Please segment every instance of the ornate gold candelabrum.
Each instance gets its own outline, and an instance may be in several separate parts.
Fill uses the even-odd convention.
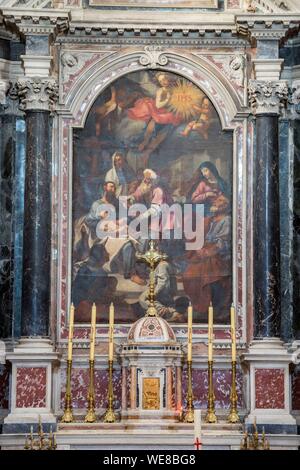
[[[88,410],[85,418],[85,422],[92,423],[96,421],[95,408],[95,401],[94,380],[94,360],[90,360],[89,363],[89,381],[88,402]]]
[[[104,422],[109,423],[113,423],[117,420],[116,419],[113,407],[114,396],[113,393],[113,361],[110,360],[108,363],[109,365],[108,373],[109,371],[108,384],[108,407],[104,416]]]
[[[66,385],[65,404],[64,413],[62,417],[61,422],[66,423],[72,422],[74,421],[72,409],[71,396],[71,376],[72,364],[72,360],[67,360],[67,374]]]
[[[39,415],[38,433],[34,434],[32,426],[31,425],[31,430],[29,436],[27,434],[24,449],[27,450],[56,450],[57,446],[55,433],[52,432],[52,428],[51,426],[49,434],[44,433],[41,421],[41,417]]]
[[[149,302],[149,306],[146,313],[146,316],[158,316],[157,311],[155,307],[155,270],[158,264],[163,260],[167,260],[168,256],[167,255],[156,250],[154,241],[150,239],[149,248],[145,254],[136,253],[137,260],[146,263],[150,267],[149,288],[149,292],[148,296]]]
[[[213,385],[213,361],[208,361],[208,402],[207,413],[205,418],[205,422],[208,423],[217,423],[217,418],[215,412],[215,399]]]
[[[187,364],[188,380],[187,401],[187,410],[185,414],[184,421],[188,423],[193,423],[194,421],[194,412],[193,399],[192,378],[192,361],[188,361]]]
[[[239,423],[240,421],[237,410],[237,406],[238,398],[236,388],[236,361],[232,361],[232,382],[230,398],[231,405],[230,412],[228,418],[228,423]]]
[[[253,426],[253,432],[254,433],[250,434],[246,431],[244,434],[243,438],[240,445],[240,450],[270,450],[270,444],[267,438],[266,439],[264,428],[260,438],[258,433],[256,424],[256,420],[255,419]]]

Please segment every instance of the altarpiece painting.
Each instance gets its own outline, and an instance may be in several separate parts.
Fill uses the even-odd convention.
[[[129,236],[117,238],[99,236],[99,229],[108,230],[113,222],[116,234],[128,227],[128,221],[119,214],[121,202],[144,204],[146,212],[165,204],[190,205],[192,217],[198,205],[202,205],[204,241],[200,249],[187,249],[184,237],[174,238],[174,218],[171,213],[164,226],[159,225],[158,244],[160,249],[168,255],[167,261],[160,263],[155,273],[157,308],[160,315],[171,323],[179,324],[186,322],[189,301],[194,307],[194,323],[207,323],[207,310],[211,301],[214,307],[216,323],[228,323],[232,294],[232,160],[233,148],[231,132],[222,131],[220,120],[212,102],[200,89],[187,79],[170,72],[147,70],[132,73],[117,79],[94,102],[83,129],[75,129],[73,140],[73,240],[72,267],[72,301],[76,307],[76,322],[88,322],[92,303],[97,304],[97,322],[107,323],[109,303],[115,303],[116,323],[131,323],[144,314],[147,307],[147,291],[148,271],[136,259],[136,253],[147,250],[147,241]],[[100,210],[103,203],[116,207],[116,221],[111,222],[106,211]],[[164,239],[163,232],[169,229],[170,239]]]

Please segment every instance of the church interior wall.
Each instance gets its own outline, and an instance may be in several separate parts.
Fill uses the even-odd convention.
[[[300,166],[299,70],[300,62],[299,19],[290,31],[291,38],[280,47],[279,56],[283,61],[282,72],[274,69],[279,78],[287,81],[291,91],[279,119],[279,168],[281,318],[280,337],[284,349],[272,362],[269,348],[265,364],[258,354],[250,357],[249,349],[255,339],[255,316],[253,276],[255,271],[254,240],[255,173],[257,128],[248,95],[250,81],[255,79],[255,62],[258,58],[272,60],[273,47],[257,45],[253,29],[244,10],[241,15],[238,31],[226,26],[234,17],[246,5],[243,0],[218,1],[218,15],[226,14],[224,30],[215,31],[211,24],[198,29],[185,27],[190,10],[183,10],[184,26],[180,29],[177,24],[166,27],[161,19],[161,29],[122,28],[113,17],[111,30],[106,24],[95,25],[89,16],[105,10],[105,5],[99,0],[94,8],[82,8],[82,1],[57,2],[57,8],[67,8],[68,27],[57,34],[51,46],[52,74],[58,84],[58,100],[53,109],[50,124],[52,131],[51,148],[51,273],[49,338],[54,346],[53,353],[47,352],[42,363],[27,358],[25,365],[13,358],[13,352],[21,337],[22,274],[25,172],[26,164],[26,112],[20,108],[13,83],[29,74],[31,65],[23,60],[22,56],[48,55],[48,39],[44,32],[15,35],[19,26],[9,21],[0,24],[0,78],[4,84],[0,91],[0,183],[1,227],[0,331],[5,353],[0,359],[0,423],[11,413],[11,407],[32,409],[45,407],[45,414],[60,419],[63,413],[66,388],[67,353],[70,309],[72,298],[72,265],[74,170],[76,139],[85,128],[95,102],[120,79],[135,73],[154,73],[160,71],[188,80],[208,97],[216,111],[223,131],[232,137],[232,301],[236,308],[239,363],[236,380],[239,413],[243,419],[248,417],[268,415],[267,423],[269,432],[278,431],[276,418],[272,424],[272,413],[283,412],[287,432],[296,433],[300,425],[299,312],[300,297],[299,290],[299,170]],[[225,417],[230,407],[231,375],[231,355],[230,325],[229,321],[215,326],[214,361],[215,405],[221,416]],[[75,322],[72,391],[74,416],[81,419],[88,406],[89,365],[88,360],[90,322]],[[208,325],[201,321],[193,326],[193,388],[195,408],[206,409],[208,384],[207,359]],[[98,415],[103,417],[107,404],[107,386],[108,322],[99,322],[96,329],[95,404]],[[130,401],[130,379],[124,392],[120,350],[129,333],[131,322],[115,324],[115,357],[113,382],[116,410],[122,409],[122,400]],[[170,324],[184,350],[187,339],[187,326],[185,321]],[[187,368],[184,364],[182,380],[183,409],[187,406],[186,398],[188,389]],[[34,383],[36,397],[26,396],[30,380]],[[5,428],[17,429],[17,424],[8,422]],[[47,65],[41,61],[42,74],[46,74]],[[204,7],[196,15],[213,11]],[[264,36],[259,29],[257,39],[263,42]],[[163,11],[152,6],[148,8],[155,13]],[[257,8],[264,8],[261,1],[254,2]],[[13,398],[12,383],[19,396]],[[275,21],[273,43],[279,22]],[[137,15],[145,9],[137,7]],[[173,389],[172,401],[177,399]]]

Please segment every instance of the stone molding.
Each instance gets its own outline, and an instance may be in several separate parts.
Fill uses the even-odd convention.
[[[279,114],[281,107],[287,103],[288,97],[288,86],[286,81],[280,80],[276,82],[266,81],[250,80],[248,88],[249,98],[249,103],[251,107],[254,114],[267,114],[265,113]]]
[[[265,59],[257,59],[253,60],[253,66],[255,74],[255,79],[259,81],[276,81],[280,79],[280,76],[284,59],[269,59],[263,58]]]
[[[23,60],[23,65],[26,77],[49,77],[51,69],[52,56],[32,55],[27,54],[19,56]]]
[[[29,9],[24,8],[3,8],[2,13],[4,21],[7,26],[13,25],[17,27],[20,32],[26,35],[31,34],[48,35],[52,34],[56,35],[60,32],[65,31],[68,27],[68,23],[69,15],[68,10],[60,9],[49,9],[27,8]]]
[[[167,48],[151,51],[152,57],[145,53],[145,48],[137,47],[131,50],[109,51],[103,50],[107,56],[97,57],[92,62],[86,56],[86,66],[79,64],[80,58],[77,63],[75,50],[64,50],[61,56],[61,69],[60,78],[64,77],[66,69],[68,79],[70,69],[73,73],[71,82],[60,82],[60,105],[64,106],[63,110],[58,109],[59,114],[68,110],[71,116],[76,116],[76,125],[80,126],[84,123],[94,97],[100,93],[103,88],[120,75],[139,70],[145,67],[152,67],[156,63],[155,69],[163,68],[167,71],[177,73],[188,78],[195,78],[204,92],[209,96],[219,113],[223,128],[231,128],[233,118],[248,113],[246,99],[238,94],[232,81],[222,69],[204,56],[199,57],[192,54],[183,53],[179,50]],[[245,64],[236,70],[239,74],[244,71]],[[228,56],[229,60],[235,58],[232,54]],[[153,59],[154,52],[159,56]],[[91,52],[89,58],[94,59]],[[158,60],[167,65],[159,64]],[[109,71],[106,67],[109,62]],[[107,58],[108,51],[111,55]],[[146,64],[141,64],[140,60]]]
[[[271,39],[278,40],[285,36],[289,30],[300,24],[300,12],[282,11],[282,13],[248,13],[232,14],[229,9],[225,12],[203,12],[170,10],[164,15],[155,10],[151,11],[151,16],[147,19],[143,10],[133,9],[129,10],[119,9],[115,10],[103,9],[99,10],[90,8],[68,9],[27,8],[23,6],[23,8],[2,8],[2,14],[6,25],[17,27],[20,33],[25,34],[55,35],[68,29],[71,34],[79,33],[88,36],[100,33],[105,36],[111,32],[115,38],[116,31],[119,36],[123,36],[126,31],[134,32],[137,37],[143,33],[143,38],[147,33],[151,38],[163,33],[170,37],[176,32],[176,36],[187,37],[196,33],[201,37],[214,33],[214,37],[220,37],[225,33],[246,35],[250,41],[254,39]]]
[[[17,81],[17,86],[18,94],[20,101],[20,109],[26,111],[30,110],[43,111],[53,111],[55,104],[58,99],[58,85],[55,79],[51,78],[44,78],[34,77],[32,78],[24,78]]]

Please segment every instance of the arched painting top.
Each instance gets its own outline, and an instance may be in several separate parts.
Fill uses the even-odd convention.
[[[64,110],[74,118],[73,127],[84,127],[89,112],[94,102],[101,93],[117,79],[130,73],[142,70],[156,69],[174,73],[191,81],[206,94],[214,106],[220,119],[223,130],[234,128],[233,121],[243,109],[242,101],[227,75],[214,64],[203,57],[177,51],[163,52],[164,61],[160,61],[159,56],[156,62],[145,65],[144,51],[118,52],[112,52],[97,60],[89,67],[83,67],[83,71],[79,73],[65,98],[65,107],[60,113],[64,114]]]

